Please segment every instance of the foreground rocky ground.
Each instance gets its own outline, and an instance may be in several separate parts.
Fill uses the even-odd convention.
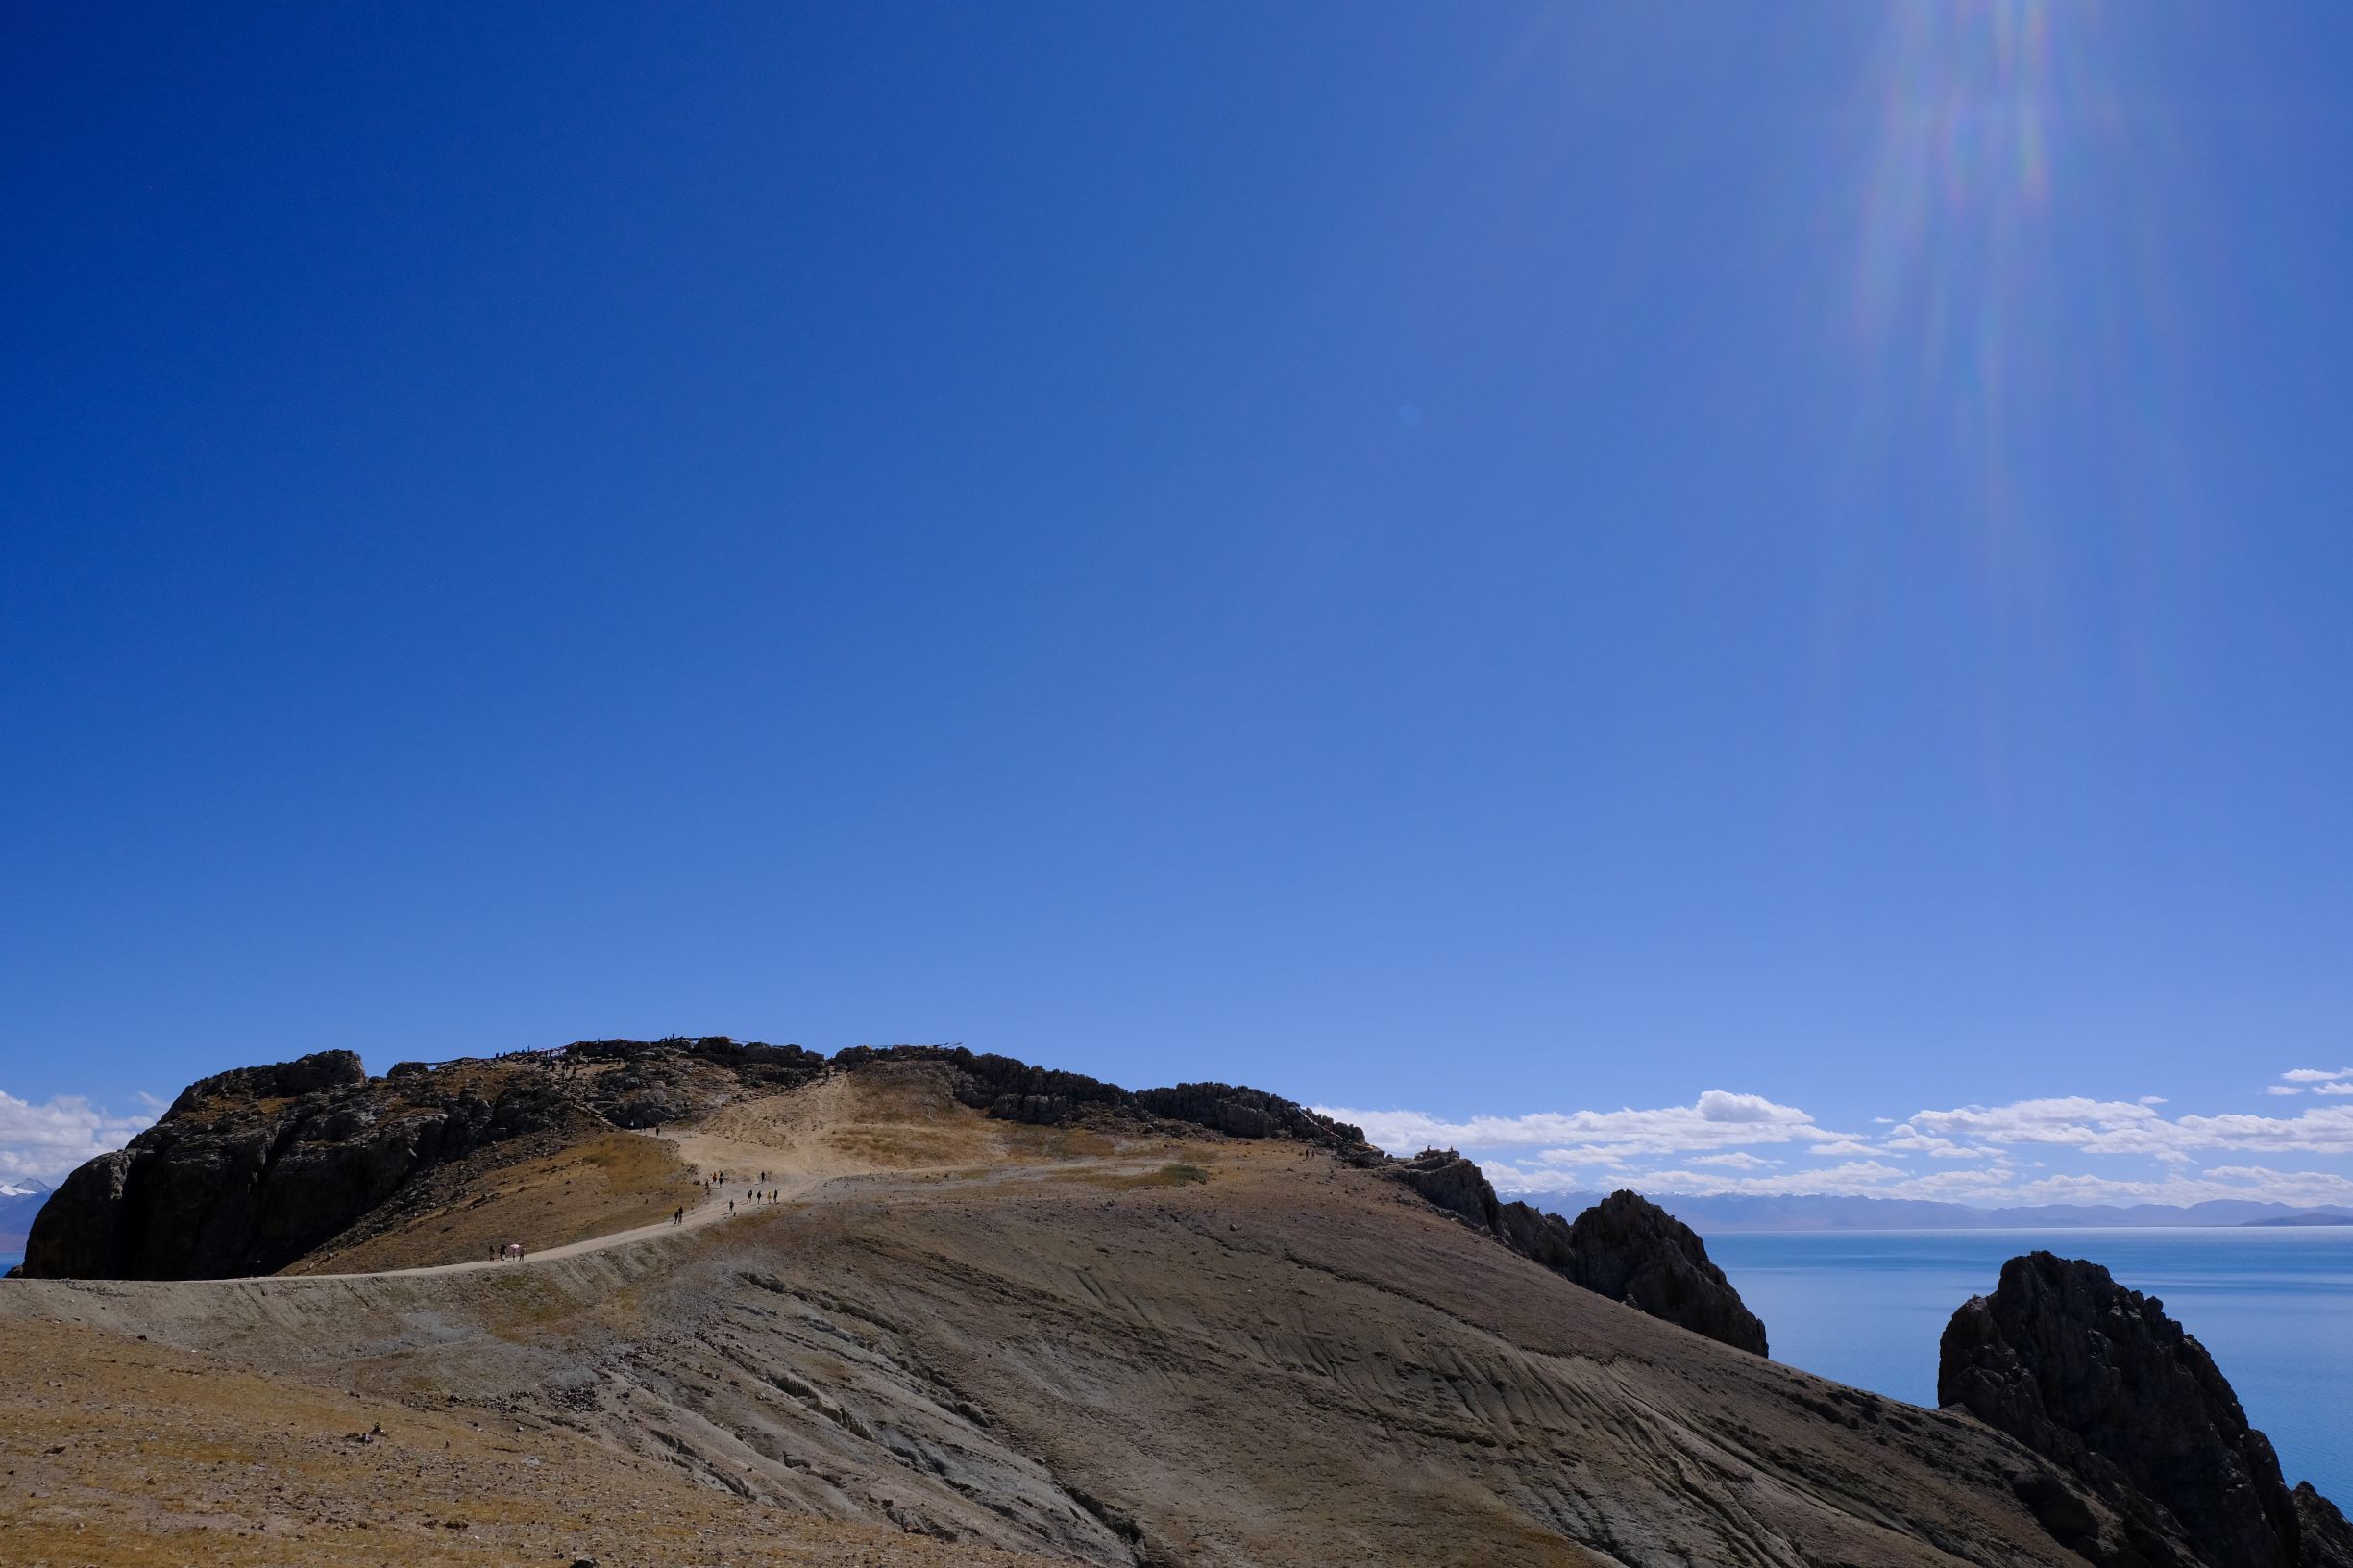
[[[952,1563],[1243,1564],[2027,1564],[2196,1560],[2181,1529],[2096,1473],[2051,1458],[1967,1412],[1909,1408],[1779,1366],[1690,1233],[1633,1199],[1568,1223],[1497,1201],[1473,1165],[1445,1154],[1394,1163],[1265,1097],[1206,1085],[1143,1096],[918,1054],[873,1057],[711,1099],[662,1132],[656,1169],[730,1174],[693,1218],[511,1265],[471,1261],[426,1271],[180,1281],[16,1280],[0,1285],[0,1449],[11,1475],[0,1561],[55,1562]],[[611,1121],[494,1181],[438,1188],[452,1211],[412,1204],[398,1228],[344,1227],[345,1256],[397,1233],[428,1251],[453,1214],[521,1216]]]

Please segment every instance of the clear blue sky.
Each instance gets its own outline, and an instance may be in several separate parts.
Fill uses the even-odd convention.
[[[1327,1104],[1461,1118],[1697,1105],[1703,1090],[1760,1096],[1908,1164],[1872,1117],[2072,1095],[2194,1115],[2353,1110],[2278,1077],[2353,1063],[2353,17],[2338,7],[1340,6],[61,8],[0,12],[0,1085],[29,1126],[74,1095],[120,1115],[221,1066],[352,1045],[373,1065],[620,1034],[715,1032],[812,1045],[954,1040],[1133,1083],[1224,1076]],[[2176,1154],[2170,1164],[2348,1167],[2316,1133],[2282,1155]]]

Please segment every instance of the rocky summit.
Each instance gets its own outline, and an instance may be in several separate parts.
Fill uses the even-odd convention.
[[[2276,1464],[2155,1309],[2078,1284],[2012,1285],[1956,1327],[1953,1409],[1920,1409],[1771,1362],[1759,1324],[1686,1226],[1630,1191],[1570,1218],[1500,1198],[1475,1163],[1446,1149],[1391,1159],[1353,1129],[1262,1090],[1204,1081],[1141,1091],[952,1045],[813,1052],[677,1037],[395,1067],[379,1078],[339,1051],[204,1079],[129,1148],[85,1166],[41,1214],[36,1277],[0,1283],[0,1460],[18,1491],[0,1557],[82,1563],[553,1563],[1185,1568],[1743,1565],[2342,1567],[2335,1510],[2279,1485]]]
[[[2103,1527],[2043,1470],[2021,1471],[2012,1482],[2070,1547],[2094,1563],[2216,1568],[2353,1568],[2353,1534],[2340,1511],[2307,1483],[2290,1490],[2268,1439],[2250,1427],[2231,1387],[2204,1347],[2164,1312],[2162,1302],[2120,1286],[2097,1263],[2038,1252],[2008,1261],[1995,1291],[1962,1305],[1941,1337],[1938,1386],[1940,1403],[1965,1410],[2090,1486],[2118,1515]]]

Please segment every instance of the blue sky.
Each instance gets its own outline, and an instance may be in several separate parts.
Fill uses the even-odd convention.
[[[10,303],[0,458],[0,1172],[54,1173],[205,1071],[336,1045],[390,1062],[674,1029],[811,1044],[954,1041],[1136,1083],[1215,1076],[1396,1117],[1392,1138],[1472,1129],[1530,1182],[1659,1172],[1989,1196],[2050,1181],[2249,1186],[2309,1200],[2353,1173],[2353,1098],[2321,1093],[2353,1056],[2353,744],[2348,722],[2353,274],[2353,21],[2336,8],[1302,7],[284,8],[239,12],[12,6],[0,22],[0,298]]]

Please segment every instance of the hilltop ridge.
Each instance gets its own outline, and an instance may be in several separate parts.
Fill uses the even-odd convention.
[[[1631,1192],[1620,1192],[1572,1224],[1521,1202],[1502,1203],[1476,1164],[1450,1149],[1393,1160],[1366,1142],[1360,1130],[1264,1090],[1205,1080],[1134,1091],[1089,1076],[955,1046],[852,1047],[831,1056],[720,1037],[582,1041],[553,1051],[398,1065],[375,1079],[352,1051],[321,1051],[288,1063],[234,1068],[190,1084],[157,1125],[73,1173],[33,1228],[22,1271],[28,1278],[211,1278],[452,1264],[481,1257],[501,1234],[528,1234],[545,1249],[652,1224],[699,1201],[701,1189],[669,1142],[625,1137],[633,1131],[720,1127],[723,1115],[846,1075],[908,1068],[933,1073],[956,1104],[1016,1126],[1289,1141],[1393,1178],[1475,1230],[1581,1286],[1761,1356],[1766,1334],[1690,1230]]]

